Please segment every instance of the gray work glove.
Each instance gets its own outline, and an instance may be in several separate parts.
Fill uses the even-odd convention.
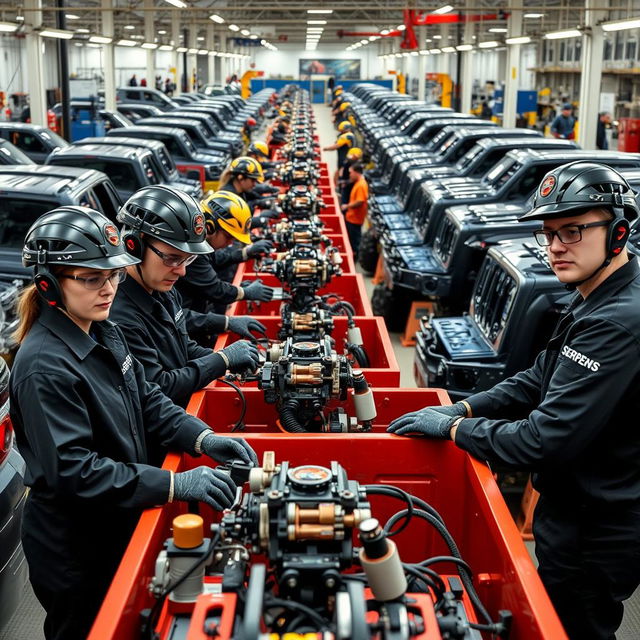
[[[217,352],[221,355],[227,364],[227,368],[233,373],[253,372],[258,368],[259,362],[259,355],[257,347],[252,343],[245,340],[241,340],[233,343]]]
[[[268,302],[273,298],[273,289],[263,284],[262,281],[258,279],[243,287],[244,295],[244,300]]]
[[[202,466],[191,470],[174,474],[174,499],[189,501],[195,500],[204,502],[219,511],[229,507],[233,504],[236,496],[236,485],[228,474],[206,466]]]
[[[253,258],[267,254],[269,254],[273,248],[273,244],[270,240],[262,239],[256,241],[249,245],[245,248],[245,252],[248,258]]]
[[[452,426],[459,418],[466,416],[466,408],[460,402],[454,405],[443,407],[429,407],[413,412],[407,413],[392,421],[386,431],[398,435],[408,435],[412,434],[421,435],[436,439],[449,439]]]
[[[265,335],[267,330],[263,324],[249,316],[240,316],[236,317],[228,317],[228,331],[232,332],[249,340],[255,341],[255,337],[251,332],[253,331],[257,333]]]
[[[218,462],[225,464],[237,460],[257,466],[258,462],[257,455],[248,443],[243,439],[217,435],[213,433],[207,434],[200,445],[202,452]]]

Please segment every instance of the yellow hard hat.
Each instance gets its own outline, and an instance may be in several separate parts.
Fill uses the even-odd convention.
[[[347,160],[356,160],[361,159],[363,154],[362,149],[361,149],[357,147],[352,147],[354,148],[349,149],[346,156]]]
[[[218,226],[241,242],[249,245],[251,241],[249,233],[251,212],[245,200],[236,194],[228,191],[221,190],[210,195],[200,203],[205,214],[207,234],[213,234]]]
[[[344,111],[351,106],[351,103],[349,101],[345,101],[340,104],[339,110],[343,112]]]
[[[338,136],[336,143],[338,146],[342,146],[347,143],[349,147],[353,147],[355,144],[355,139],[352,133],[347,132]]]
[[[248,148],[248,152],[268,158],[269,156],[269,151],[268,146],[265,142],[261,141],[252,142]]]
[[[337,88],[334,92],[335,97],[339,96],[340,95],[343,93],[343,89],[341,88]]]
[[[258,161],[247,156],[241,156],[232,160],[229,170],[232,175],[244,175],[247,177],[252,178],[260,182],[264,182],[264,177],[261,165]]]
[[[338,131],[343,132],[352,128],[352,124],[348,121],[344,121],[340,122],[338,126]]]

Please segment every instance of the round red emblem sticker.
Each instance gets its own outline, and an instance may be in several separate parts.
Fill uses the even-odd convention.
[[[204,233],[205,225],[204,216],[201,214],[196,214],[193,219],[193,229],[196,234],[200,235]]]
[[[540,187],[540,194],[543,198],[547,196],[552,192],[556,185],[556,180],[555,176],[551,175],[545,178]]]
[[[106,225],[104,228],[104,235],[108,242],[114,246],[118,246],[120,243],[120,238],[118,230],[114,225]]]

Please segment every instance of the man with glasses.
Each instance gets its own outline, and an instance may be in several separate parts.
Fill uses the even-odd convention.
[[[550,265],[559,280],[576,293],[561,318],[551,339],[531,368],[451,406],[428,408],[402,416],[391,423],[388,430],[399,435],[423,435],[450,440],[479,459],[534,471],[533,484],[540,493],[533,524],[540,575],[571,640],[612,640],[623,616],[623,603],[640,583],[640,373],[640,271],[636,257],[628,254],[626,246],[631,224],[640,214],[633,192],[624,178],[608,166],[576,161],[547,173],[536,193],[532,209],[521,220],[541,220],[542,228],[534,233],[537,242],[546,248]]]
[[[140,259],[139,263],[127,269],[129,276],[122,284],[115,299],[111,317],[121,327],[132,353],[143,365],[147,380],[157,383],[165,394],[181,407],[186,407],[192,394],[229,370],[236,372],[254,371],[258,365],[258,351],[253,343],[241,340],[217,352],[200,346],[189,337],[180,296],[173,286],[185,273],[186,267],[200,255],[213,251],[206,241],[204,215],[198,203],[184,192],[161,185],[154,185],[140,190],[130,197],[118,213],[118,221],[123,224],[123,240],[128,253]],[[264,327],[250,318],[233,318],[222,316],[223,328],[234,330],[235,322],[246,320],[249,329],[264,332]]]

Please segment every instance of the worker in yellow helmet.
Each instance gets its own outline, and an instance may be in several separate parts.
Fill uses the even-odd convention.
[[[353,183],[350,179],[349,169],[354,164],[362,161],[363,153],[361,148],[357,147],[352,147],[347,151],[344,163],[337,168],[334,177],[334,182],[340,200],[340,204],[348,204]]]
[[[265,141],[255,141],[250,144],[247,150],[247,157],[252,158],[259,162],[264,172],[265,181],[273,177],[273,171],[267,173],[267,169],[273,170],[277,163],[269,159],[269,148]],[[264,182],[260,184],[256,184],[250,193],[254,193],[256,197],[275,196],[280,192],[278,188]],[[246,198],[249,203],[252,199],[249,194]]]
[[[351,131],[346,131],[338,136],[336,143],[327,147],[323,148],[323,151],[328,151],[337,150],[337,166],[340,167],[344,164],[348,150],[356,146],[356,139],[354,135]]]

